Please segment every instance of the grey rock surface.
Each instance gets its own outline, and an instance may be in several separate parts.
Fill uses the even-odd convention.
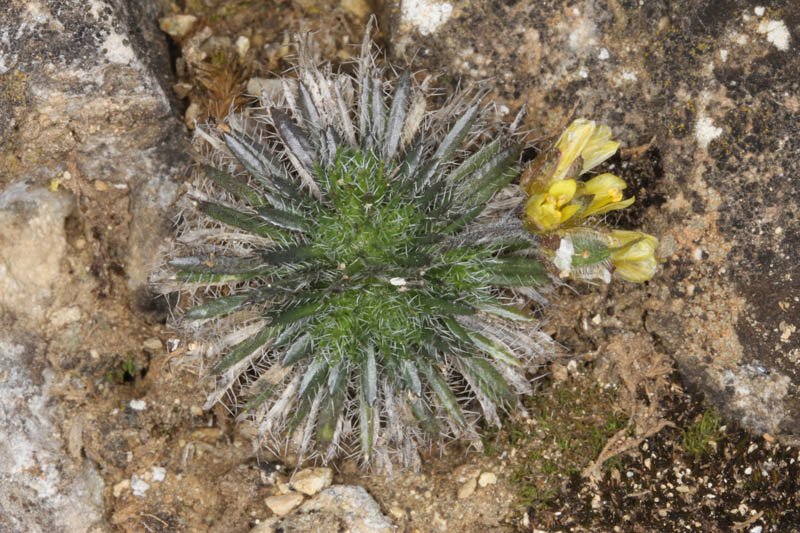
[[[616,222],[625,227],[639,227],[660,237],[666,261],[662,273],[644,288],[611,286],[608,305],[636,292],[646,312],[627,327],[646,329],[657,345],[674,357],[686,381],[696,386],[723,411],[753,431],[780,435],[787,442],[800,442],[800,251],[800,206],[796,192],[800,175],[800,53],[800,6],[795,2],[667,2],[583,1],[566,4],[559,2],[444,2],[440,0],[383,1],[381,19],[386,21],[394,60],[404,62],[415,56],[414,65],[445,73],[442,82],[487,80],[499,105],[498,112],[510,116],[524,104],[529,110],[528,124],[538,136],[555,135],[574,117],[583,116],[608,123],[628,150],[611,162],[638,198],[635,210]],[[431,32],[430,23],[416,16],[428,5],[447,16]]]
[[[9,313],[15,315],[13,319],[41,323],[52,300],[52,286],[59,275],[66,247],[64,221],[74,208],[74,199],[63,191],[55,193],[43,188],[32,187],[24,182],[16,182],[0,193],[0,282],[0,316]]]
[[[284,518],[274,518],[264,521],[253,529],[251,533],[271,533],[280,531],[285,533],[345,531],[352,533],[389,533],[395,531],[394,525],[381,511],[379,506],[364,488],[359,486],[336,485],[322,491],[304,503],[296,510]]]
[[[38,183],[60,180],[64,186],[78,191],[85,183],[104,182],[114,191],[126,191],[130,196],[128,213],[130,234],[124,266],[132,288],[141,286],[154,259],[156,241],[164,234],[163,209],[176,194],[172,177],[183,161],[183,129],[173,115],[168,88],[170,72],[168,49],[157,28],[159,1],[126,2],[121,0],[11,0],[4,3],[0,23],[0,186],[22,179]]]
[[[49,389],[52,377],[51,372],[42,372],[43,358],[31,335],[27,344],[20,344],[7,338],[4,333],[0,338],[0,367],[2,371],[0,391],[0,517],[0,531],[51,532],[71,532],[101,531],[103,524],[103,481],[91,463],[82,461],[68,454],[58,426],[53,422],[63,415],[61,407],[52,405]]]
[[[0,531],[104,531],[104,484],[92,462],[82,456],[82,413],[70,410],[63,391],[83,383],[71,380],[60,364],[73,357],[85,357],[87,338],[81,329],[88,314],[97,312],[97,302],[86,303],[109,289],[111,269],[123,280],[119,288],[139,289],[145,284],[160,239],[167,229],[168,207],[177,190],[174,175],[184,162],[184,128],[175,117],[169,95],[170,77],[169,53],[156,24],[161,7],[158,0],[127,2],[120,0],[5,0],[0,7],[0,456]]]

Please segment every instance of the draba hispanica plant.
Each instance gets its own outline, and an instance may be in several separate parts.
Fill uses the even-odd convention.
[[[515,126],[489,128],[489,112],[475,92],[462,92],[431,112],[428,79],[419,83],[409,71],[386,82],[366,39],[353,74],[336,74],[330,66],[316,66],[301,49],[296,70],[282,82],[281,95],[261,98],[260,105],[198,129],[198,143],[205,147],[203,172],[184,201],[179,232],[160,277],[163,291],[180,291],[179,321],[207,336],[195,356],[208,363],[216,384],[206,407],[222,400],[240,416],[256,422],[262,443],[278,451],[329,460],[342,451],[357,453],[363,462],[385,466],[416,463],[419,448],[454,437],[479,443],[478,421],[500,425],[499,411],[521,408],[518,396],[531,393],[530,373],[555,353],[554,342],[539,329],[525,302],[544,301],[539,291],[564,276],[608,280],[612,268],[624,279],[641,282],[655,274],[655,239],[643,233],[605,230],[590,217],[628,206],[634,199],[622,199],[623,180],[606,173],[582,181],[577,178],[610,157],[617,148],[608,128],[583,119],[574,122],[555,145],[523,170],[519,166],[522,139]]]

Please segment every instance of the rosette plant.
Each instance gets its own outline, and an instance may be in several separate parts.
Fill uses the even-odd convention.
[[[258,106],[198,129],[198,143],[204,146],[205,165],[185,203],[179,234],[168,256],[169,290],[182,290],[180,321],[213,337],[196,355],[209,365],[216,384],[207,406],[227,398],[227,405],[256,424],[263,442],[276,449],[329,460],[343,450],[357,453],[363,461],[383,465],[415,463],[420,446],[460,437],[479,444],[478,421],[499,425],[501,411],[520,407],[519,396],[531,393],[530,373],[554,354],[554,345],[525,306],[552,280],[536,235],[524,219],[525,195],[516,184],[522,145],[514,127],[488,127],[489,110],[474,93],[463,92],[432,111],[428,83],[407,72],[386,82],[366,39],[353,75],[314,65],[302,51],[292,78],[283,79],[281,95],[262,97]]]

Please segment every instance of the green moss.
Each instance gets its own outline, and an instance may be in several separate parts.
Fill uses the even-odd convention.
[[[721,419],[718,412],[713,408],[709,408],[690,425],[683,431],[682,443],[685,451],[697,459],[708,455],[711,449],[711,442],[715,440],[720,434]]]
[[[543,392],[530,401],[528,406],[532,417],[532,424],[512,424],[489,443],[494,454],[498,448],[508,446],[516,448],[519,459],[511,474],[511,481],[515,484],[519,504],[525,507],[543,508],[557,496],[560,488],[572,477],[578,474],[593,460],[598,456],[609,438],[627,425],[627,419],[615,409],[616,396],[613,390],[604,389],[595,384],[582,382],[575,384],[562,384]],[[605,469],[618,468],[622,465],[619,458],[613,458],[605,464]]]

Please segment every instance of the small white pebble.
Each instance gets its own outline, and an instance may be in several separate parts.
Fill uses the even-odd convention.
[[[763,6],[757,6],[754,8],[754,12],[756,16],[761,17],[765,14],[765,7]]]
[[[589,74],[587,73],[589,72],[584,69],[580,69],[578,73],[579,76],[584,79],[588,78]]]
[[[389,280],[391,285],[399,287],[404,287],[407,283],[407,282],[404,278],[398,277],[394,277]]]
[[[599,52],[598,57],[600,60],[605,60],[609,59],[610,55],[608,50],[605,48],[601,48]]]
[[[243,59],[250,47],[250,40],[245,36],[238,36],[235,42],[235,47],[239,56]]]
[[[129,407],[133,410],[138,411],[142,411],[146,409],[146,402],[143,400],[131,400],[129,403]]]
[[[789,48],[790,34],[784,21],[780,20],[765,20],[760,22],[757,31],[762,34],[766,35],[767,41],[774,45],[779,51],[788,51]]]
[[[153,482],[160,482],[164,480],[166,476],[166,469],[162,467],[157,466],[153,466],[151,471],[152,477]]]
[[[493,485],[497,483],[497,478],[495,474],[491,472],[483,472],[480,476],[478,480],[478,485],[483,488],[489,485]]]
[[[146,492],[149,490],[150,486],[149,484],[135,475],[132,475],[130,485],[133,495],[137,497],[145,497]]]

